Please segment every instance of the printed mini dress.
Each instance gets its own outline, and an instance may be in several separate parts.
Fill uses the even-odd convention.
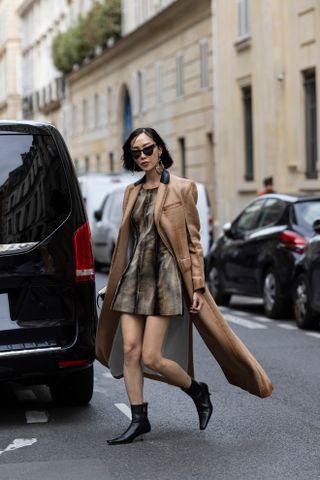
[[[181,276],[175,259],[166,247],[160,238],[154,223],[154,210],[158,188],[147,189],[141,188],[131,214],[131,232],[134,236],[134,246],[133,255],[118,285],[112,304],[111,309],[117,311],[145,315],[159,315],[174,316],[183,314],[183,297]]]

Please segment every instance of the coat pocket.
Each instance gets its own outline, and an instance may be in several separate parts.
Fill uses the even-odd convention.
[[[182,206],[182,202],[181,201],[177,201],[177,202],[172,203],[164,206],[163,208],[163,212],[164,210],[165,212],[171,209],[172,209]]]

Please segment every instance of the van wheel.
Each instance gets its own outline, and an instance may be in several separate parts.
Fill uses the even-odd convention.
[[[280,297],[280,287],[278,278],[276,273],[273,268],[269,268],[266,273],[264,277],[263,286],[263,295],[264,309],[267,316],[274,319],[285,317],[290,312],[291,308],[290,302]]]
[[[88,368],[74,372],[64,376],[55,377],[55,379],[49,383],[49,387],[52,399],[56,404],[63,405],[85,405],[89,403],[93,394],[94,373],[92,365]]]
[[[208,276],[208,283],[209,289],[215,301],[218,305],[224,306],[228,306],[230,302],[231,296],[230,294],[224,292],[224,291],[221,284],[219,272],[216,266],[214,264],[209,271]]]
[[[318,320],[313,311],[311,307],[310,296],[310,292],[308,282],[305,274],[301,273],[297,278],[294,285],[293,296],[294,310],[294,314],[296,322],[299,328],[304,329],[308,329],[317,327]]]

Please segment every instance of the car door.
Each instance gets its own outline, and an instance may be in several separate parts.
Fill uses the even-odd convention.
[[[93,245],[95,260],[101,263],[106,263],[106,251],[107,247],[106,242],[106,225],[105,219],[107,218],[108,206],[110,203],[109,201],[111,194],[108,194],[105,198],[101,207],[102,215],[101,219],[96,222],[94,226],[93,237]]]
[[[221,253],[221,264],[226,288],[238,293],[253,294],[257,292],[257,286],[254,281],[255,273],[255,261],[258,254],[258,249],[254,241],[250,240],[250,236],[255,230],[256,232],[265,199],[258,199],[247,206],[244,210],[231,225],[230,233],[226,237]]]

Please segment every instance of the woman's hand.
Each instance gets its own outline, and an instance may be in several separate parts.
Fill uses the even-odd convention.
[[[190,313],[199,313],[204,303],[204,299],[203,294],[199,291],[195,291],[193,294],[193,302],[190,308]]]

